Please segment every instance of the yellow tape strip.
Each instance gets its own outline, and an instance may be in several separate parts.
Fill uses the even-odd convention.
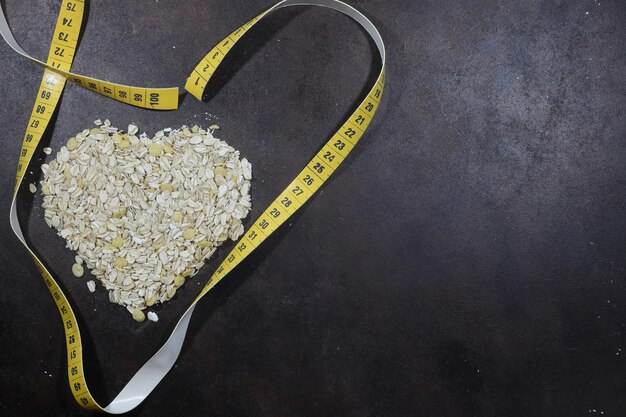
[[[212,77],[215,71],[222,61],[225,56],[232,48],[239,39],[257,22],[275,7],[272,7],[238,28],[229,35],[221,42],[209,51],[198,64],[187,79],[185,86],[186,90],[199,100],[202,100],[202,95],[210,78]]]
[[[89,393],[84,376],[82,362],[82,346],[80,334],[76,318],[68,300],[58,284],[33,252],[28,249],[44,280],[60,312],[64,327],[68,357],[68,378],[72,392],[80,405],[88,409],[99,409]],[[22,182],[25,172],[58,104],[66,82],[64,77],[46,67],[40,85],[28,124],[19,158],[15,193]],[[72,64],[84,13],[84,4],[82,0],[63,0],[60,13],[58,17],[48,58],[48,66],[53,66],[59,70],[69,71]],[[60,47],[56,40],[62,40],[64,46]],[[67,27],[68,21],[71,21],[71,33]],[[64,60],[57,60],[60,54]]]
[[[243,235],[226,258],[217,269],[196,299],[200,299],[231,271],[292,215],[320,188],[345,159],[361,138],[378,107],[384,86],[384,68],[375,85],[361,103],[357,109],[296,177],[278,196]]]
[[[347,120],[280,195],[275,199],[247,232],[242,236],[233,249],[217,269],[196,299],[198,301],[278,228],[281,224],[300,208],[324,183],[343,161],[360,139],[376,111],[383,92],[385,71],[383,66],[380,75],[368,95]],[[293,5],[306,5],[306,2],[280,2],[235,30],[203,57],[186,81],[185,89],[200,101],[209,81],[225,57],[239,39],[243,37],[248,30],[269,13],[281,7]]]
[[[26,243],[17,219],[16,208],[17,185],[11,208],[11,224],[16,234],[32,256],[44,279],[54,299],[62,318],[66,338],[68,365],[68,379],[71,391],[78,404],[86,409],[118,414],[130,411],[142,402],[174,364],[180,352],[190,318],[197,302],[303,205],[317,191],[344,160],[361,138],[377,109],[383,92],[384,80],[385,51],[381,36],[371,22],[355,9],[338,0],[283,0],[242,26],[231,34],[204,57],[187,80],[186,89],[197,98],[201,100],[203,91],[214,72],[230,49],[253,25],[270,12],[286,6],[308,5],[328,7],[346,14],[358,21],[370,34],[379,48],[382,60],[382,67],[379,76],[367,96],[339,129],[296,177],[242,236],[176,325],[170,337],[160,350],[141,368],[112,402],[106,407],[100,406],[89,392],[84,373],[81,338],[76,317],[67,298],[58,284]],[[136,92],[131,86],[126,90],[114,90],[119,86],[93,79],[74,75],[69,72],[77,42],[84,8],[81,0],[64,0],[55,31],[46,68],[25,136],[18,169],[18,187],[22,181],[35,149],[53,114],[65,85],[66,77],[78,83],[96,82],[95,86],[85,85],[91,90],[121,101],[120,91],[126,92],[123,98],[130,100],[135,97],[150,100],[151,89]],[[166,104],[160,101],[151,107],[155,109]],[[0,30],[5,16],[0,12]],[[73,32],[67,31],[68,23],[72,24]],[[108,91],[109,86],[117,86]]]
[[[119,84],[71,73],[69,70],[77,47],[84,10],[84,0],[63,1],[58,18],[47,61],[43,62],[28,55],[19,45],[12,35],[4,14],[0,12],[0,31],[6,42],[18,53],[28,59],[40,65],[50,72],[61,76],[82,87],[120,102],[147,109],[162,110],[172,110],[178,108],[179,89],[175,87],[171,88],[153,88],[135,87]]]

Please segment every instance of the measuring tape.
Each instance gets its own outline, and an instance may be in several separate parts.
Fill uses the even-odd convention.
[[[63,1],[56,25],[48,56],[47,62],[43,62],[32,57],[25,52],[15,40],[3,13],[0,13],[0,31],[4,39],[12,49],[24,57],[40,65],[46,69],[84,88],[121,102],[139,107],[157,110],[172,110],[178,108],[179,89],[177,87],[171,88],[154,88],[136,87],[113,83],[95,78],[74,74],[69,71],[77,46],[84,13],[84,0],[73,0],[71,1]]]
[[[75,54],[80,34],[84,12],[84,0],[77,0],[67,1],[63,0],[49,51],[47,62],[43,62],[32,57],[25,52],[14,38],[3,12],[0,9],[0,33],[9,46],[19,54],[45,68],[44,75],[23,141],[23,146],[20,152],[17,174],[16,187],[20,184],[22,177],[26,172],[26,168],[54,112],[67,80],[87,89],[121,102],[139,107],[157,110],[170,110],[178,108],[179,88],[149,88],[128,86],[74,74],[69,71]]]
[[[64,327],[67,348],[68,378],[71,391],[78,404],[86,409],[116,414],[128,412],[138,406],[152,391],[173,366],[180,353],[192,314],[198,301],[252,252],[316,192],[344,160],[361,138],[377,109],[383,93],[385,70],[385,50],[383,41],[375,26],[360,12],[339,0],[281,1],[234,31],[205,55],[186,81],[185,89],[200,101],[209,81],[224,57],[249,29],[271,12],[288,6],[320,6],[338,11],[354,19],[368,32],[379,50],[382,66],[375,83],[365,98],[339,129],[296,177],[256,220],[235,245],[179,320],[165,344],[144,364],[107,407],[98,404],[89,391],[84,373],[81,336],[75,315],[67,298],[58,284],[27,244],[17,217],[16,198],[27,168],[56,107],[67,80],[121,102],[146,108],[163,110],[178,108],[178,88],[152,89],[125,86],[69,73],[77,44],[84,13],[84,0],[63,0],[46,64],[31,57],[16,43],[0,7],[0,34],[15,51],[45,68],[37,97],[24,139],[17,172],[17,179],[10,212],[10,223],[16,235],[33,258],[60,312]]]

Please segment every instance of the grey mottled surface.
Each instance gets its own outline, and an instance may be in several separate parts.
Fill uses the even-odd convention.
[[[624,415],[626,380],[626,271],[625,181],[626,177],[626,4],[622,1],[386,1],[350,1],[374,20],[388,45],[387,87],[380,111],[357,149],[325,189],[196,309],[189,338],[176,366],[133,416],[541,416]],[[120,128],[134,121],[146,132],[193,123],[222,125],[221,136],[252,161],[255,171],[253,217],[259,214],[314,153],[359,98],[377,65],[368,39],[351,20],[330,11],[303,8],[278,12],[250,34],[211,86],[208,104],[187,97],[177,112],[153,112],[132,108],[68,85],[49,142],[53,149],[97,118],[108,118]],[[0,411],[6,416],[81,415],[67,388],[62,327],[52,302],[35,268],[10,231],[7,218],[17,154],[42,71],[0,43],[0,170],[0,273]],[[89,16],[73,69],[79,73],[135,85],[180,86],[202,55],[233,29],[273,3],[266,1],[124,1],[91,2]],[[88,377],[97,399],[106,404],[166,338],[171,326],[226,251],[222,252],[170,302],[159,310],[159,324],[137,324],[120,307],[109,304],[102,288],[90,295],[84,281],[70,277],[71,254],[42,220],[39,196],[32,205],[26,192],[21,207],[32,243],[68,289],[87,335]],[[18,42],[34,56],[45,58],[60,0],[4,1],[3,5]]]

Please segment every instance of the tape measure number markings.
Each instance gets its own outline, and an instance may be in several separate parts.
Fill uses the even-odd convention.
[[[58,103],[66,82],[65,78],[54,72],[50,68],[45,68],[34,105],[28,123],[18,161],[16,188],[18,187],[25,173],[26,168],[50,121]],[[73,1],[63,1],[53,34],[53,39],[49,51],[47,64],[52,67],[66,71],[70,70],[74,58],[84,14],[84,0],[75,0]],[[59,47],[59,42],[64,43]]]
[[[384,86],[384,72],[382,72],[375,86],[357,109],[296,177],[259,217],[252,226],[235,245],[235,247],[217,269],[199,295],[197,301],[210,290],[293,214],[318,190],[339,166],[359,141],[377,109]]]
[[[28,123],[19,157],[15,190],[11,210],[11,224],[22,243],[27,246],[18,223],[15,204],[18,187],[22,183],[26,170],[43,135],[55,111],[66,83],[66,78],[46,67],[42,78]],[[51,294],[62,318],[68,356],[68,379],[73,394],[81,406],[90,409],[97,409],[88,392],[82,369],[82,345],[76,317],[67,298],[56,281],[31,249],[27,247]],[[84,14],[84,2],[80,0],[63,0],[56,24],[48,56],[47,64],[52,67],[66,71],[70,70],[75,53]],[[62,47],[55,39],[64,42]]]
[[[100,406],[90,394],[84,375],[81,340],[76,318],[66,297],[42,263],[26,245],[15,211],[15,195],[11,212],[11,224],[16,234],[32,255],[60,311],[66,335],[68,359],[68,377],[70,388],[76,400],[83,408],[118,414],[132,410],[144,400],[173,366],[181,350],[188,324],[197,302],[294,213],[318,190],[343,161],[358,142],[369,124],[379,105],[384,86],[385,51],[382,39],[373,24],[357,10],[338,0],[297,1],[283,0],[237,29],[210,51],[198,64],[186,82],[186,89],[200,100],[209,80],[225,56],[239,39],[255,24],[270,12],[284,7],[305,5],[326,7],[343,13],[351,17],[364,27],[378,47],[383,65],[375,84],[354,112],[289,185],[269,206],[245,233],[211,277],[198,296],[181,317],[167,341],[155,355],[140,369],[107,407]],[[20,166],[18,172],[18,184],[22,181],[24,172],[57,104],[65,83],[64,75],[87,88],[123,102],[120,91],[132,94],[132,88],[117,90],[111,85],[95,79],[74,75],[68,72],[78,36],[80,23],[72,36],[70,32],[62,32],[57,28],[65,26],[72,17],[65,16],[64,11],[75,13],[84,10],[76,5],[83,2],[64,0],[55,31],[54,39],[68,43],[66,50],[54,40],[51,46],[49,60],[29,124],[24,143],[29,143],[24,157],[20,156]],[[141,97],[146,98],[149,93],[147,88]],[[51,64],[56,66],[56,73],[50,69]],[[54,60],[62,55],[65,60]],[[1,15],[0,30],[4,19]],[[84,85],[92,81],[98,83]],[[44,123],[31,123],[38,120]]]
[[[378,79],[366,98],[357,108],[343,125],[311,160],[295,179],[269,206],[249,230],[242,237],[208,281],[196,300],[200,299],[258,246],[289,217],[305,203],[323,184],[337,168],[360,139],[376,111],[381,98],[384,85],[384,45],[378,32],[368,19],[353,8],[339,1],[330,0],[316,1],[303,1],[283,0],[239,27],[213,48],[203,57],[186,82],[185,89],[200,101],[209,81],[226,55],[251,27],[272,11],[291,6],[322,6],[337,10],[357,20],[370,34],[379,48],[383,64]]]
[[[178,109],[179,87],[165,88],[152,88],[136,87],[119,84],[71,73],[70,68],[77,46],[82,22],[85,9],[83,0],[74,0],[72,1],[63,1],[49,51],[47,62],[43,62],[32,57],[25,52],[14,38],[4,14],[0,10],[0,33],[9,46],[19,54],[43,67],[51,73],[68,80],[82,87],[120,102],[139,107],[157,110],[171,110]]]

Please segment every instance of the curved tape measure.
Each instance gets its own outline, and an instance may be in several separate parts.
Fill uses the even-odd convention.
[[[255,24],[270,12],[289,6],[320,6],[332,9],[348,15],[356,21],[367,31],[378,47],[382,63],[381,69],[376,81],[365,98],[339,129],[296,177],[270,205],[244,234],[210,278],[199,294],[181,317],[165,344],[139,370],[107,407],[101,407],[90,394],[84,374],[81,337],[76,318],[67,298],[55,280],[27,244],[17,217],[16,206],[17,191],[23,180],[25,170],[32,157],[35,148],[57,104],[66,80],[74,77],[85,78],[69,73],[72,58],[53,68],[51,62],[57,62],[53,50],[58,47],[53,40],[47,64],[37,61],[46,67],[32,115],[40,114],[38,106],[46,106],[42,125],[31,127],[31,121],[40,119],[31,117],[24,142],[27,150],[20,158],[17,184],[11,205],[10,220],[13,230],[35,261],[54,299],[62,318],[65,332],[68,358],[68,376],[70,388],[76,400],[83,408],[116,414],[128,412],[138,406],[150,393],[173,366],[180,353],[191,317],[198,301],[204,296],[310,198],[324,183],[343,161],[360,139],[377,109],[383,92],[385,69],[385,49],[381,36],[373,24],[362,14],[352,7],[338,0],[313,0],[307,1],[283,0],[234,31],[214,48],[201,60],[187,80],[185,88],[197,98],[201,99],[205,87],[224,57],[237,41]],[[56,40],[67,24],[65,19],[72,18],[75,25],[75,36],[68,37],[68,44],[75,50],[82,19],[83,1],[64,1],[54,34]],[[6,19],[0,12],[0,32],[11,45],[12,36],[5,36]],[[13,48],[30,59],[14,41]],[[46,104],[41,104],[40,99],[44,99]],[[69,10],[76,15],[68,15]]]
[[[76,74],[69,72],[77,47],[84,11],[84,0],[74,0],[72,1],[63,1],[56,25],[47,60],[45,63],[28,55],[16,41],[11,31],[4,14],[0,12],[0,34],[13,50],[24,57],[40,65],[50,72],[70,81],[89,90],[124,103],[139,107],[158,110],[167,110],[178,109],[179,88],[151,88],[127,86]],[[57,84],[51,84],[48,91],[52,94],[59,94],[63,87],[59,88]]]
[[[45,63],[30,56],[22,49],[13,36],[5,16],[0,7],[0,34],[11,48],[19,54],[45,68],[44,74],[23,141],[23,146],[20,152],[17,174],[17,184],[19,184],[33,153],[51,118],[67,80],[87,89],[118,101],[139,107],[157,110],[170,110],[178,108],[179,88],[150,88],[127,86],[76,74],[69,72],[74,58],[80,34],[84,11],[84,0],[75,0],[69,1],[63,0],[57,21],[47,59]]]

